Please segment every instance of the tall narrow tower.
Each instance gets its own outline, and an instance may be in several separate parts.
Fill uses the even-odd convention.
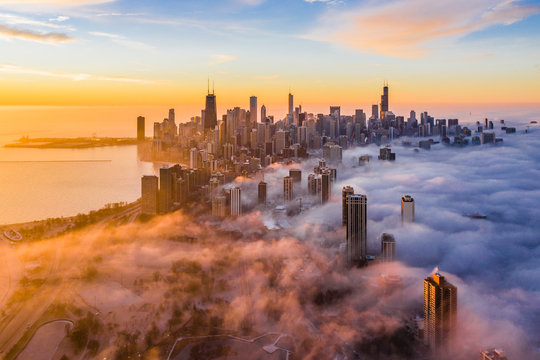
[[[366,261],[367,233],[367,196],[357,194],[347,195],[347,240],[346,244],[347,254],[347,262],[350,266],[354,264],[361,265],[365,265]]]
[[[230,212],[231,216],[238,216],[242,215],[241,191],[239,187],[234,187],[230,189]]]
[[[457,316],[457,287],[448,282],[437,270],[424,280],[424,301],[425,343],[436,353],[444,349],[448,344],[455,331]]]
[[[208,93],[206,97],[206,101],[204,117],[204,127],[205,131],[212,130],[216,128],[217,122],[217,114],[216,97],[213,89],[211,95],[208,86]]]
[[[288,116],[292,119],[294,115],[294,109],[293,96],[290,92],[290,88],[289,90],[288,103]]]
[[[284,190],[284,200],[285,202],[292,201],[293,199],[293,179],[291,176],[287,176],[283,178]]]
[[[389,83],[385,82],[383,88],[383,93],[381,96],[381,106],[380,111],[381,113],[380,118],[384,120],[385,120],[389,109],[389,99],[388,84]]]

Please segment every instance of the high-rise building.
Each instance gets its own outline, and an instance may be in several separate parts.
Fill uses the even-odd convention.
[[[391,151],[391,148],[383,147],[384,148],[380,148],[380,154],[378,157],[379,160],[383,160],[394,161],[396,158],[396,154]]]
[[[301,175],[302,173],[300,169],[290,169],[289,171],[289,175],[293,180],[295,182],[300,183],[301,181]]]
[[[225,217],[227,208],[226,203],[226,197],[222,195],[217,195],[219,196],[214,196],[212,199],[212,215],[218,217]]]
[[[437,270],[424,280],[424,319],[425,343],[435,352],[439,352],[447,346],[452,337],[456,327],[457,313],[457,287],[448,282]]]
[[[285,202],[294,200],[293,199],[293,179],[291,176],[287,176],[283,178],[284,194],[284,200]]]
[[[392,234],[384,233],[381,236],[381,258],[382,262],[390,262],[395,261],[396,257],[396,244],[394,236]]]
[[[261,120],[260,120],[262,123],[266,122],[267,115],[266,110],[266,106],[263,104],[261,107]]]
[[[174,179],[173,168],[168,167],[164,166],[165,167],[160,168],[160,176],[159,183],[160,181],[159,200],[159,213],[166,213],[170,211],[172,206],[173,198]]]
[[[157,214],[158,210],[158,180],[157,176],[151,175],[142,176],[141,183],[142,214],[153,215]]]
[[[354,193],[354,189],[350,186],[344,186],[342,190],[342,224],[343,226],[347,226],[348,213],[347,212],[347,196],[349,195],[353,195]]]
[[[257,97],[255,96],[251,96],[250,99],[250,118],[251,126],[255,125],[256,124],[258,120],[257,117],[258,113],[257,108],[258,110],[257,101]]]
[[[372,116],[373,118],[378,119],[378,106],[379,105],[375,104],[373,105],[372,106]]]
[[[506,356],[504,351],[500,349],[489,349],[482,351],[480,354],[480,360],[509,360]]]
[[[389,101],[388,84],[386,81],[383,88],[383,93],[381,96],[381,110],[380,108],[381,113],[380,118],[382,119],[386,119],[386,115],[388,114],[389,108]]]
[[[406,195],[401,198],[401,216],[402,222],[414,222],[415,220],[415,203],[413,198],[409,195]]]
[[[198,155],[199,153],[197,148],[193,148],[191,149],[190,150],[190,168],[193,169],[197,169],[198,167]]]
[[[238,216],[242,215],[241,189],[238,187],[234,187],[230,189],[230,210],[231,216]]]
[[[145,117],[141,116],[137,117],[137,140],[140,141],[144,141],[145,139]]]
[[[332,181],[330,172],[325,172],[321,174],[321,203],[324,204],[328,201],[331,195],[331,183]]]
[[[294,109],[293,96],[289,91],[288,102],[288,117],[292,119],[294,115]]]
[[[365,265],[366,260],[367,236],[367,199],[366,195],[354,194],[347,196],[347,240],[346,244],[347,256],[347,263],[350,265],[356,264],[361,265]]]
[[[258,185],[258,203],[261,204],[265,204],[267,199],[267,183],[263,181],[260,181]]]
[[[211,95],[209,91],[206,97],[206,103],[204,115],[204,127],[205,131],[212,130],[216,127],[217,123],[217,114],[216,97],[213,91]]]

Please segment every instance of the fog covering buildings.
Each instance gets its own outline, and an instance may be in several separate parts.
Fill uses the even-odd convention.
[[[535,149],[537,132],[504,147],[490,146],[479,148],[445,147],[442,143],[432,145],[429,154],[406,144],[392,143],[393,154],[397,154],[395,161],[364,161],[362,167],[358,167],[358,158],[381,155],[376,143],[342,150],[341,164],[317,160],[323,149],[306,149],[313,157],[306,159],[294,157],[295,146],[293,132],[278,130],[279,135],[264,145],[266,165],[264,178],[268,204],[276,205],[283,197],[283,178],[289,175],[292,167],[308,174],[299,185],[294,184],[295,194],[313,206],[286,218],[288,225],[275,219],[275,207],[271,205],[266,210],[258,206],[258,193],[257,171],[253,171],[249,150],[242,150],[243,134],[239,131],[234,142],[229,143],[231,163],[218,165],[218,171],[234,186],[241,188],[244,213],[238,220],[229,219],[223,225],[248,234],[250,229],[240,222],[252,213],[268,231],[286,231],[288,235],[314,246],[338,254],[331,259],[342,259],[339,250],[347,238],[346,228],[342,228],[343,216],[342,188],[352,184],[357,191],[370,197],[365,239],[366,254],[382,254],[382,244],[378,235],[385,232],[395,234],[400,243],[398,265],[403,272],[414,271],[415,286],[404,285],[411,295],[410,302],[422,301],[421,286],[424,277],[434,266],[441,265],[448,273],[445,277],[460,289],[458,316],[467,321],[456,321],[459,335],[452,350],[459,353],[467,342],[475,344],[474,354],[478,354],[479,349],[499,345],[517,352],[530,347],[530,329],[537,329],[536,322],[527,317],[535,315],[534,300],[538,300],[537,293],[529,288],[531,283],[523,269],[524,264],[535,264],[536,238],[538,231],[533,219],[535,210],[518,214],[495,199],[509,199],[527,193],[523,200],[532,208],[533,201],[538,199],[532,178],[515,177],[522,167],[514,162],[519,158],[525,159],[530,174],[537,173]],[[445,124],[422,112],[420,120],[411,115],[411,124],[418,120],[424,131],[431,133],[446,125],[447,135],[457,130],[458,123],[450,119]],[[402,212],[396,199],[413,191],[415,200],[422,204],[411,212],[406,196]],[[462,215],[476,212],[488,213],[488,220],[481,224]],[[521,298],[519,306],[515,304],[516,292],[526,294],[529,299]],[[519,242],[508,243],[507,238],[518,233]],[[485,186],[485,178],[496,179],[493,186]],[[510,312],[496,313],[503,303]],[[379,117],[372,117],[370,121],[377,127]],[[267,123],[257,129],[257,140],[261,129],[272,125]],[[335,116],[328,123],[331,127],[337,124]],[[353,268],[346,271],[370,271],[370,267],[360,270]],[[277,142],[282,154],[274,154]],[[494,269],[489,265],[495,262],[501,266]],[[497,166],[497,172],[490,170],[489,166]],[[520,260],[507,262],[509,256]],[[327,189],[323,191],[323,175]],[[501,136],[498,129],[494,129],[496,136]],[[482,167],[470,166],[482,162]],[[323,115],[322,128],[326,126]],[[372,135],[363,134],[366,139]],[[394,266],[386,263],[381,266]]]

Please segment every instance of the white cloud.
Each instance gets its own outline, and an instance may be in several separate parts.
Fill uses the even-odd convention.
[[[73,30],[71,27],[33,19],[26,17],[21,16],[7,13],[0,13],[0,20],[4,22],[9,25],[29,25],[38,27],[42,27],[56,29],[60,29]],[[60,16],[55,19],[49,19],[49,21],[64,21],[70,18],[67,17]],[[58,20],[59,18],[64,20]]]
[[[27,68],[8,64],[2,64],[0,67],[0,73],[6,73],[25,74],[66,79],[74,81],[82,81],[86,80],[105,81],[126,82],[137,83],[144,83],[149,81],[141,79],[119,76],[91,75],[93,74],[77,73],[53,72],[51,71]]]
[[[94,36],[106,38],[120,45],[131,48],[141,50],[147,50],[153,48],[147,44],[137,41],[131,40],[126,37],[122,35],[110,33],[102,32],[90,32],[88,33]]]
[[[47,6],[56,7],[60,6],[64,7],[72,7],[84,5],[88,5],[105,3],[114,1],[116,0],[0,0],[0,5],[30,5]]]
[[[429,53],[429,42],[447,39],[455,39],[490,26],[503,24],[508,25],[522,20],[527,17],[540,12],[540,5],[523,4],[515,0],[478,0],[474,1],[464,0],[442,0],[438,1],[422,0],[401,1],[393,0],[388,2],[370,2],[360,7],[344,10],[330,10],[322,16],[316,28],[305,37],[310,39],[342,43],[362,51],[388,55],[396,57],[414,58],[424,56]]]
[[[212,65],[217,65],[229,62],[233,61],[238,58],[236,56],[221,54],[213,54],[211,57],[211,61],[207,64]]]
[[[58,16],[55,18],[50,18],[49,21],[63,22],[68,20],[71,18],[67,16]]]

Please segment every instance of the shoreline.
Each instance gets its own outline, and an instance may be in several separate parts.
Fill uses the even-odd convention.
[[[146,142],[139,141],[135,138],[125,137],[88,137],[66,138],[35,138],[23,137],[13,142],[3,145],[4,148],[25,148],[48,149],[81,149],[102,147],[135,145]]]

